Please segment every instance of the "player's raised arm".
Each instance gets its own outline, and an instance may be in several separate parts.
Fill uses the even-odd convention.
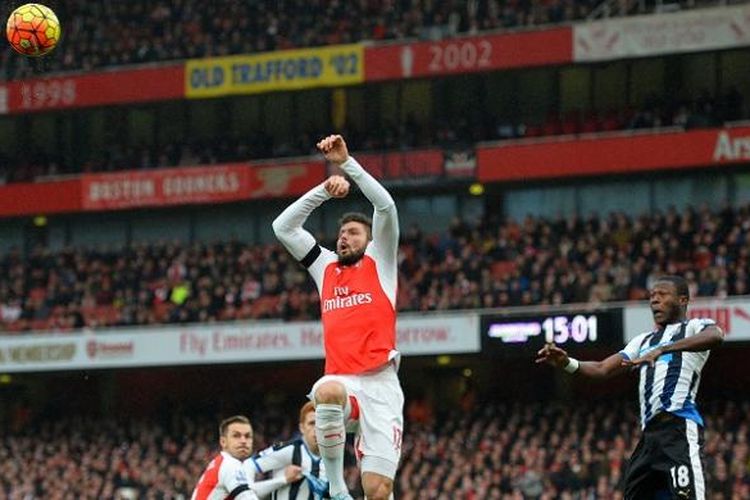
[[[339,135],[331,135],[320,141],[317,145],[328,161],[337,164],[358,186],[367,199],[371,202],[374,208],[372,229],[373,245],[378,257],[385,260],[384,265],[391,261],[395,264],[397,254],[399,234],[398,217],[395,203],[390,193],[349,154],[347,146],[343,138]]]
[[[296,260],[303,261],[317,245],[315,238],[308,231],[304,229],[303,225],[313,210],[332,197],[344,197],[348,193],[349,183],[341,176],[331,176],[323,183],[310,190],[288,207],[273,221],[272,226],[275,234]]]

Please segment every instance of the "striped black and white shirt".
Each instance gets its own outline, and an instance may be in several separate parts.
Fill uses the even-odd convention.
[[[290,465],[297,465],[314,476],[326,480],[324,467],[321,458],[310,451],[303,439],[299,437],[290,441],[278,444],[261,451],[253,458],[258,474],[272,473],[274,478],[283,477],[285,473],[285,468]],[[265,497],[273,500],[314,500],[314,496],[305,479],[284,486],[271,493],[270,497]]]
[[[696,406],[696,397],[700,381],[701,371],[709,356],[709,350],[698,352],[670,352],[659,357],[653,367],[646,364],[640,366],[639,392],[641,423],[643,429],[655,415],[666,411],[695,422],[703,427],[703,420]],[[697,318],[668,325],[664,328],[649,332],[643,333],[632,339],[620,353],[626,360],[633,360],[660,346],[669,345],[681,339],[695,335],[707,327],[716,324],[712,319]]]

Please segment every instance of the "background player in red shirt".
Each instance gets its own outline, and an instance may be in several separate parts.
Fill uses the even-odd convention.
[[[209,464],[199,480],[193,492],[191,500],[258,500],[258,496],[265,496],[277,489],[302,478],[301,468],[295,465],[287,466],[284,477],[279,477],[255,483],[253,479],[256,471],[255,465],[251,457],[253,449],[253,429],[247,417],[240,415],[226,418],[219,426],[221,451]]]
[[[331,497],[336,500],[351,498],[344,481],[343,462],[346,429],[354,422],[358,432],[354,447],[361,462],[363,489],[369,500],[386,500],[392,496],[393,482],[400,457],[403,426],[403,394],[397,375],[399,354],[395,344],[397,265],[399,229],[395,202],[386,189],[369,174],[349,154],[345,141],[338,135],[330,135],[316,145],[328,161],[337,165],[353,180],[374,207],[372,219],[361,213],[350,213],[342,217],[335,252],[320,246],[313,236],[301,227],[313,210],[332,197],[340,198],[348,195],[350,184],[343,176],[333,175],[289,206],[273,223],[274,232],[289,251],[308,270],[320,293],[326,363],[325,376],[314,384],[310,396],[316,406],[316,434],[330,484]]]

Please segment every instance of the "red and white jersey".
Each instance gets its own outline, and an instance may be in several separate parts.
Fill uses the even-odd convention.
[[[251,488],[253,484],[255,469],[252,459],[241,461],[222,451],[211,461],[200,478],[191,496],[191,500],[228,500],[232,499],[251,500],[257,500],[257,496]]]
[[[292,255],[304,265],[314,280],[320,293],[326,363],[325,374],[355,374],[379,368],[398,356],[396,349],[396,326],[397,259],[399,230],[396,206],[390,194],[351,157],[341,167],[359,187],[374,207],[372,237],[361,260],[352,266],[340,266],[336,253],[319,245],[311,234],[302,228],[303,223],[314,209],[330,198],[323,184],[314,188],[288,207],[273,223],[274,232]]]

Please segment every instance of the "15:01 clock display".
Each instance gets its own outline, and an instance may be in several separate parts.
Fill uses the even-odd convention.
[[[621,347],[623,340],[622,313],[620,309],[563,313],[511,315],[506,316],[490,315],[483,318],[483,335],[485,344],[496,345],[541,347],[547,341],[563,346],[581,345]]]

